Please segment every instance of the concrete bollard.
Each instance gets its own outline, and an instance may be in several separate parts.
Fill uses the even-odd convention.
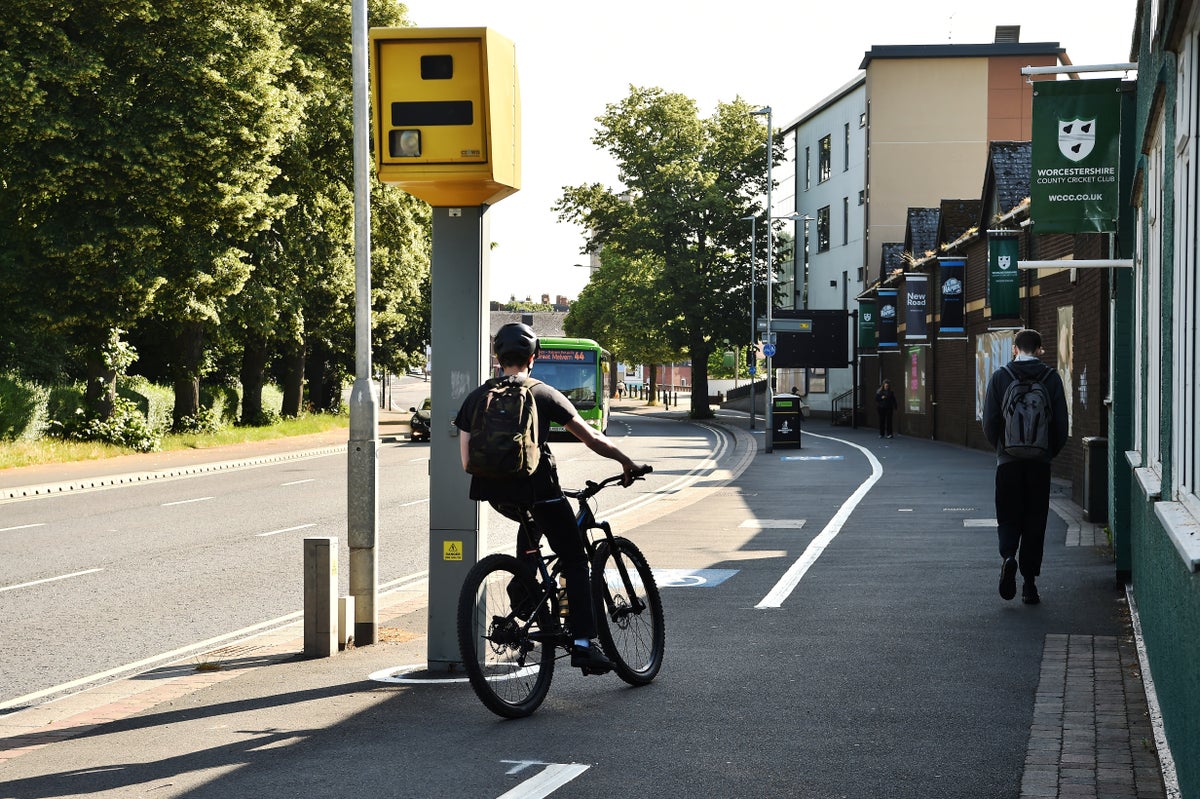
[[[304,538],[304,655],[308,657],[328,657],[338,651],[338,539],[331,537]]]
[[[355,622],[355,598],[351,596],[343,596],[338,599],[338,646],[341,651],[353,645]]]

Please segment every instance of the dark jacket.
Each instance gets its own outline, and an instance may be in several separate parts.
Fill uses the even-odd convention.
[[[995,371],[990,378],[985,396],[982,421],[985,437],[996,450],[999,464],[1021,460],[1005,454],[1001,450],[1005,423],[1003,413],[1002,402],[1005,392],[1014,379],[1006,369],[1002,368]],[[1056,369],[1051,368],[1044,382],[1050,397],[1052,417],[1049,433],[1051,453],[1045,460],[1049,461],[1063,449],[1068,441],[1069,419],[1063,383]],[[1007,366],[1018,374],[1029,377],[1038,377],[1046,370],[1046,365],[1036,360],[1012,361]]]

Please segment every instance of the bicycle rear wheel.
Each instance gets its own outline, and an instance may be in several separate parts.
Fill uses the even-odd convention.
[[[546,601],[538,604],[543,592],[527,565],[510,555],[494,554],[481,559],[468,573],[460,593],[457,619],[460,653],[472,687],[483,704],[498,715],[508,718],[528,716],[538,708],[548,693],[554,666],[554,642],[545,632],[551,618]]]
[[[658,588],[651,570],[643,554],[631,541],[618,537],[610,541],[600,541],[592,566],[592,586],[597,618],[599,639],[618,676],[630,685],[644,685],[653,680],[661,667],[665,649],[664,615]]]

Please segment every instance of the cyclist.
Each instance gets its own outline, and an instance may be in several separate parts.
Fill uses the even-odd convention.
[[[623,485],[629,485],[640,468],[605,436],[584,423],[571,402],[558,390],[546,383],[535,383],[531,389],[538,412],[537,442],[541,453],[537,470],[527,478],[500,480],[472,476],[469,498],[476,501],[487,501],[506,517],[522,522],[529,515],[558,557],[567,592],[574,643],[571,649],[571,665],[596,675],[611,670],[612,664],[595,641],[596,629],[590,585],[587,558],[571,505],[562,493],[554,460],[548,445],[549,427],[552,422],[562,426],[597,454],[618,461],[624,469]],[[520,323],[509,323],[500,328],[493,341],[494,351],[506,379],[522,382],[528,378],[539,349],[539,341],[531,327]],[[471,422],[476,408],[488,389],[485,384],[467,395],[454,422],[460,431],[460,451],[464,470],[467,464]],[[517,540],[517,557],[528,559],[536,556],[538,541],[526,541],[524,524]]]

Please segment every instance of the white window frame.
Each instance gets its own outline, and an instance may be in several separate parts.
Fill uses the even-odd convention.
[[[1175,112],[1176,137],[1173,143],[1174,171],[1174,293],[1172,313],[1174,338],[1172,418],[1172,468],[1175,497],[1194,518],[1200,519],[1200,391],[1195,378],[1200,372],[1200,264],[1197,252],[1200,242],[1196,211],[1200,206],[1200,167],[1197,156],[1197,140],[1200,136],[1200,105],[1195,96],[1200,89],[1200,29],[1195,14],[1177,61],[1177,90]]]
[[[1147,185],[1146,208],[1148,215],[1146,237],[1144,244],[1144,264],[1147,283],[1143,318],[1145,334],[1145,347],[1143,354],[1146,378],[1145,405],[1141,450],[1145,458],[1145,466],[1161,479],[1162,467],[1161,415],[1162,411],[1162,281],[1162,236],[1163,120],[1159,119],[1153,147],[1147,160]]]

